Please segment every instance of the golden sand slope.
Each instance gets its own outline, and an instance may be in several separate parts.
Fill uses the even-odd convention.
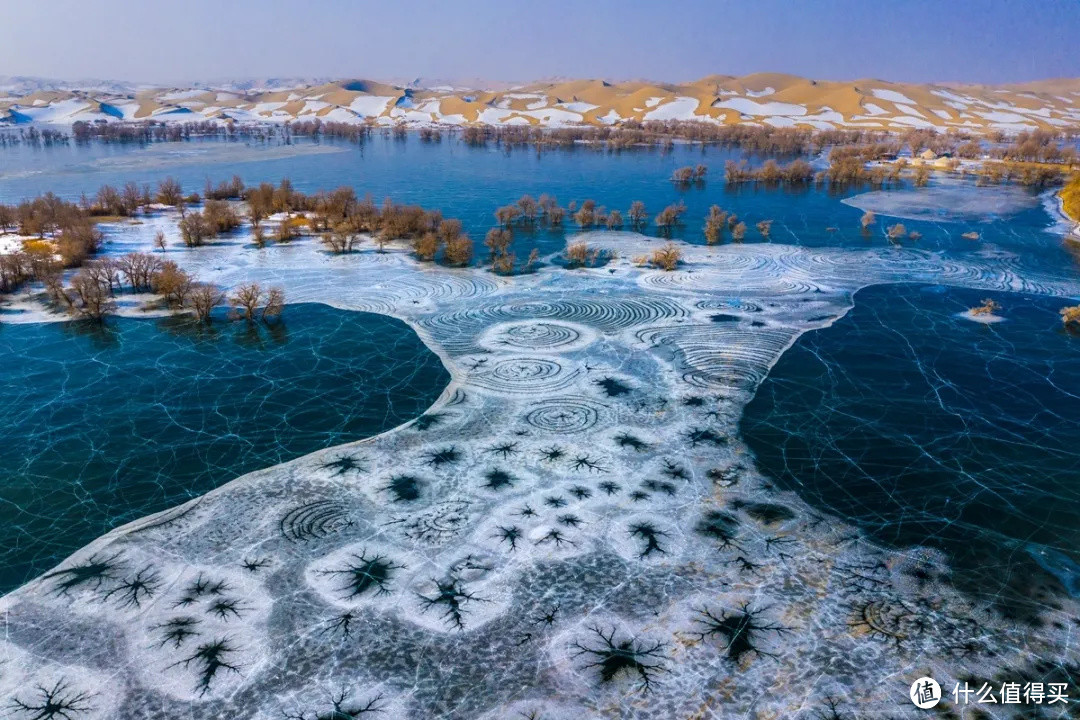
[[[904,84],[870,79],[851,81],[820,81],[777,73],[760,73],[738,77],[715,75],[684,84],[579,80],[536,83],[507,90],[445,89],[412,89],[366,80],[349,80],[294,88],[253,91],[207,88],[162,88],[121,95],[50,91],[0,99],[0,120],[68,124],[80,120],[178,120],[226,119],[277,122],[312,119],[344,122],[473,124],[594,125],[653,120],[686,120],[826,129],[852,127],[886,130],[916,128],[959,129],[977,132],[1080,128],[1080,79],[1057,79],[1005,86]]]

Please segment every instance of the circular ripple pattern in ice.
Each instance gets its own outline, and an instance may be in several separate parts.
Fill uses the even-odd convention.
[[[298,246],[285,258],[235,264],[213,247],[196,256],[226,282],[281,282],[289,297],[387,312],[406,319],[441,356],[455,378],[442,399],[418,421],[362,443],[336,448],[238,479],[182,512],[182,522],[149,532],[120,528],[1,602],[6,632],[0,646],[0,703],[29,718],[49,707],[75,720],[346,717],[541,718],[794,717],[913,716],[899,705],[911,667],[932,666],[937,677],[995,677],[1008,657],[1010,673],[1065,673],[1080,662],[1075,644],[1054,629],[1076,623],[1076,602],[1057,596],[1041,624],[1020,626],[950,588],[946,561],[931,551],[887,553],[763,479],[734,430],[744,402],[792,340],[847,311],[852,291],[868,284],[903,280],[1080,295],[1076,282],[1025,271],[1015,257],[970,257],[960,260],[909,250],[833,251],[762,245],[685,249],[686,271],[646,272],[625,261],[573,273],[551,268],[506,281],[481,270],[419,270],[400,254],[333,259]],[[844,685],[820,675],[819,667],[832,668]],[[1018,658],[1050,658],[1039,669]]]

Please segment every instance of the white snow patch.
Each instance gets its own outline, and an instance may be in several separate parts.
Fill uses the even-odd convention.
[[[613,107],[608,113],[598,119],[605,124],[615,124],[619,122],[623,119]]]
[[[935,127],[933,123],[923,118],[908,116],[899,116],[891,119],[891,124],[895,125],[908,126],[923,128],[931,128]]]
[[[331,104],[324,101],[307,100],[303,109],[301,109],[298,115],[312,114],[328,107]]]
[[[682,120],[693,119],[700,103],[698,99],[689,97],[677,97],[672,101],[660,106],[644,115],[644,120]]]
[[[287,103],[283,102],[261,102],[255,104],[251,109],[253,113],[261,115],[264,114],[271,113],[283,107]]]
[[[598,108],[599,106],[585,102],[577,101],[564,103],[559,103],[558,106],[573,112],[584,113]]]
[[[161,95],[159,99],[168,101],[173,100],[178,100],[189,99],[203,94],[207,91],[200,89],[191,89],[187,90],[182,90],[174,91]]]
[[[394,97],[378,96],[361,96],[356,98],[350,103],[349,108],[359,115],[364,117],[381,115],[386,109],[389,103],[393,101]]]
[[[104,114],[93,112],[87,112],[91,106],[88,102],[77,98],[72,98],[38,106],[36,101],[34,107],[27,107],[13,106],[11,110],[26,117],[35,122],[64,124],[73,122],[79,119],[90,119],[105,118]],[[76,117],[80,115],[84,117]]]
[[[739,97],[713,103],[713,107],[731,109],[747,115],[764,116],[801,116],[807,114],[806,106],[780,102],[765,102],[761,103],[745,98]]]
[[[870,91],[874,96],[880,99],[895,103],[902,103],[910,105],[916,104],[917,103],[901,93],[891,90],[874,88]]]
[[[998,111],[990,112],[976,112],[975,114],[993,122],[1000,123],[1025,123],[1028,119],[1021,115],[1014,113]]]
[[[923,118],[927,117],[925,115],[915,108],[907,105],[901,104],[897,104],[896,107],[902,112],[908,115]]]

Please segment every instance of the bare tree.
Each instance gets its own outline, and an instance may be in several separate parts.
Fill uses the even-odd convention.
[[[284,289],[277,287],[270,288],[265,290],[255,282],[239,286],[229,299],[229,303],[233,308],[233,316],[245,320],[249,323],[253,323],[258,319],[264,321],[280,316],[283,310],[285,301]]]
[[[154,275],[152,286],[154,292],[162,296],[166,303],[172,308],[181,308],[186,304],[194,283],[192,276],[179,268],[175,262],[169,261],[162,261],[158,270]]]
[[[190,304],[200,322],[210,323],[212,310],[223,303],[226,295],[212,285],[201,283],[194,286],[190,294]]]
[[[728,213],[724,211],[717,205],[712,205],[706,218],[705,229],[704,233],[708,244],[712,245],[720,242],[727,222]]]
[[[358,240],[358,236],[350,231],[349,226],[343,223],[334,227],[332,231],[322,237],[323,242],[330,248],[332,252],[340,254],[352,253]]]
[[[125,277],[134,292],[152,289],[155,274],[161,267],[161,259],[145,253],[130,253],[117,259],[119,272]]]
[[[263,291],[257,283],[250,283],[239,286],[228,300],[233,309],[233,316],[244,319],[249,323],[254,323],[257,316],[257,311],[263,299]]]
[[[272,287],[267,290],[261,313],[261,318],[264,322],[272,318],[280,317],[283,311],[285,303],[285,298],[284,289],[280,287]]]
[[[540,207],[537,201],[531,195],[523,195],[517,202],[517,206],[525,223],[532,224],[536,222],[537,217],[540,212]]]
[[[498,208],[495,212],[495,216],[498,223],[504,227],[508,227],[516,222],[518,218],[522,215],[521,209],[516,205],[507,205]]]
[[[100,277],[88,272],[84,269],[71,278],[71,291],[74,297],[68,303],[68,307],[74,309],[80,316],[102,323],[107,314],[116,308],[108,287]]]
[[[211,230],[206,221],[202,213],[194,212],[188,214],[180,220],[179,226],[182,240],[186,246],[192,248],[201,246],[212,234]]]
[[[863,232],[868,232],[871,225],[873,225],[876,221],[876,215],[871,211],[867,211],[860,217],[860,222]]]
[[[178,181],[170,177],[160,182],[158,187],[157,200],[161,204],[179,207],[184,199],[182,188]]]

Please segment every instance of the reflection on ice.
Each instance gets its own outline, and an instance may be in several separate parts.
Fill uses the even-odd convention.
[[[943,182],[929,187],[892,190],[879,190],[862,193],[843,200],[845,204],[881,215],[895,218],[953,223],[980,223],[1008,217],[1039,204],[1038,196],[1030,191],[1014,185],[978,188],[964,185],[958,182]]]

